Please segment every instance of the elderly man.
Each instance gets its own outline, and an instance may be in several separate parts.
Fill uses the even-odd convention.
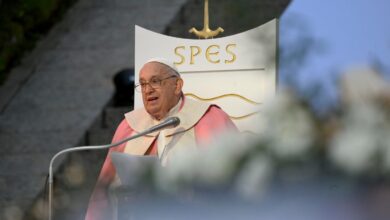
[[[185,98],[182,91],[183,81],[172,62],[160,58],[150,60],[142,67],[139,77],[139,83],[136,87],[136,90],[142,93],[144,108],[138,109],[125,114],[125,118],[118,127],[113,138],[113,142],[119,141],[155,125],[168,117],[174,116],[179,117],[181,122],[178,127],[151,134],[128,142],[110,150],[104,163],[100,174],[88,208],[86,219],[90,220],[105,219],[111,219],[111,211],[108,201],[107,189],[114,180],[116,173],[110,157],[110,152],[117,151],[135,155],[155,155],[159,157],[163,165],[169,164],[169,156],[173,154],[177,149],[189,148],[206,145],[217,135],[228,130],[236,130],[235,126],[226,113],[221,110],[218,106],[204,103]]]

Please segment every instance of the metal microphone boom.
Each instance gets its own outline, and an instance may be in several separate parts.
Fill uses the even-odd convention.
[[[59,152],[53,156],[50,162],[49,169],[49,174],[48,183],[49,187],[48,216],[48,220],[52,220],[52,202],[53,174],[52,170],[53,164],[56,158],[61,155],[66,153],[78,151],[89,150],[98,150],[107,149],[112,147],[117,146],[126,142],[151,133],[171,127],[175,127],[179,125],[181,120],[177,117],[170,117],[163,122],[148,129],[144,131],[127,138],[115,143],[110,144],[106,145],[90,146],[83,146],[65,149]]]

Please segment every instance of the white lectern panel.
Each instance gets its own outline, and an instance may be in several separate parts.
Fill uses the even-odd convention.
[[[185,39],[172,37],[156,33],[137,26],[135,32],[135,81],[138,82],[138,73],[144,63],[151,58],[160,57],[174,61],[184,81],[183,91],[187,97],[205,101],[219,105],[233,120],[241,131],[255,131],[250,122],[255,113],[259,111],[265,100],[275,95],[277,74],[276,64],[277,54],[277,33],[278,23],[276,19],[261,26],[239,34],[221,38],[202,40]],[[141,94],[135,92],[134,107],[137,108],[142,106]]]

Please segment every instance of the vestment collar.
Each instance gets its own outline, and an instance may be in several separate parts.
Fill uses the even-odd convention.
[[[167,137],[179,133],[186,131],[194,127],[210,107],[210,104],[193,100],[189,98],[182,97],[182,106],[178,112],[172,112],[171,118],[173,116],[180,118],[180,123],[176,128],[166,129],[165,133]],[[155,125],[154,119],[146,112],[145,108],[140,108],[125,114],[125,118],[130,127],[136,132],[139,133]],[[158,134],[158,132],[154,132],[146,136],[156,137]],[[180,102],[176,107],[181,105]]]

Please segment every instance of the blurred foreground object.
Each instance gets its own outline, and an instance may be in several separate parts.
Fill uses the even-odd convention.
[[[379,99],[386,99],[390,102],[390,86],[389,82],[385,81],[383,77],[376,71],[370,68],[363,68],[359,69],[352,69],[343,74],[341,82],[342,101],[343,101],[345,105],[350,105],[357,104],[365,102],[375,102]]]
[[[340,104],[341,111],[337,111],[326,118],[321,118],[314,113],[307,101],[299,98],[291,91],[281,89],[277,97],[262,108],[264,116],[255,122],[259,127],[260,135],[253,136],[245,134],[237,135],[228,134],[216,141],[213,147],[189,154],[184,151],[173,157],[169,166],[165,168],[149,165],[143,173],[134,175],[139,185],[123,186],[116,191],[119,201],[119,219],[126,219],[130,216],[138,218],[157,218],[170,219],[174,218],[197,219],[201,218],[214,219],[299,219],[384,220],[390,218],[390,124],[389,85],[374,71],[359,70],[344,76],[340,82],[343,100]]]

